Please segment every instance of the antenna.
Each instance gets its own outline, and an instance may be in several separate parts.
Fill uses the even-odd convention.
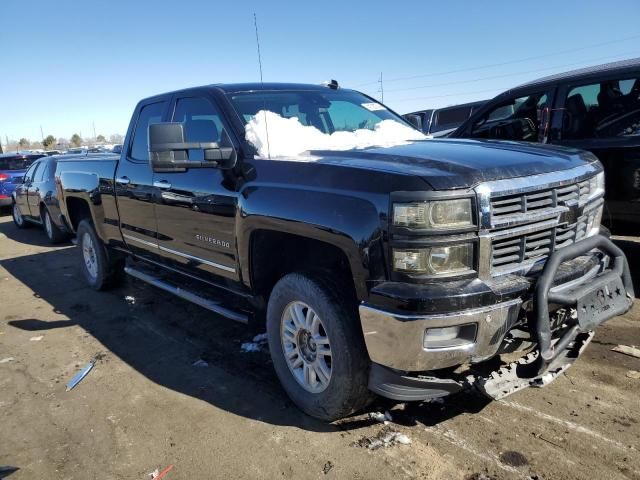
[[[379,89],[378,92],[381,93],[381,103],[384,103],[384,94],[383,83],[382,72],[380,72],[380,76],[378,81],[379,85]]]
[[[261,54],[256,13],[254,11],[254,22],[257,50],[261,89],[264,90],[263,73],[262,69]],[[270,154],[270,147],[268,129],[266,110],[266,99],[263,95],[263,110],[265,113],[265,125],[267,145],[268,154],[268,158],[271,159]]]

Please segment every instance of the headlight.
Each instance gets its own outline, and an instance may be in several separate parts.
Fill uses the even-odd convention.
[[[400,203],[394,204],[393,213],[393,217],[394,225],[422,229],[454,229],[468,227],[473,225],[473,221],[471,203],[471,199],[465,197],[464,199],[444,200],[409,203]]]
[[[393,264],[394,270],[407,273],[435,275],[444,274],[452,274],[465,272],[473,270],[473,245],[469,243],[451,246],[438,246],[415,249],[393,249]]]

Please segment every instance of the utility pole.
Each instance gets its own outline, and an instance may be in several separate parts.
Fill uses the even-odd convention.
[[[96,132],[95,126],[95,122],[93,120],[92,124],[94,136],[94,143],[96,138],[97,137]]]
[[[41,140],[44,141],[44,138],[42,126],[40,125],[41,136]]]
[[[381,95],[381,102],[384,103],[384,96],[383,81],[382,72],[380,72],[380,76],[378,81],[379,85],[379,88],[378,93],[382,94]]]

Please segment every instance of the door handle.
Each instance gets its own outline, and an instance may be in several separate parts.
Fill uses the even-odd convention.
[[[153,186],[156,188],[165,189],[169,189],[171,188],[171,184],[168,182],[164,180],[160,180],[162,181],[155,181],[153,182]]]
[[[126,185],[130,183],[130,179],[128,177],[124,176],[123,177],[119,177],[115,179],[116,183],[123,185]]]

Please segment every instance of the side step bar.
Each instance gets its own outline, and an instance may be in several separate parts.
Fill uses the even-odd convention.
[[[153,276],[131,267],[127,266],[124,271],[129,275],[152,285],[211,311],[218,314],[241,323],[248,324],[249,320],[248,316],[228,309],[223,307],[211,300],[204,298],[189,291],[172,285],[157,277]]]

